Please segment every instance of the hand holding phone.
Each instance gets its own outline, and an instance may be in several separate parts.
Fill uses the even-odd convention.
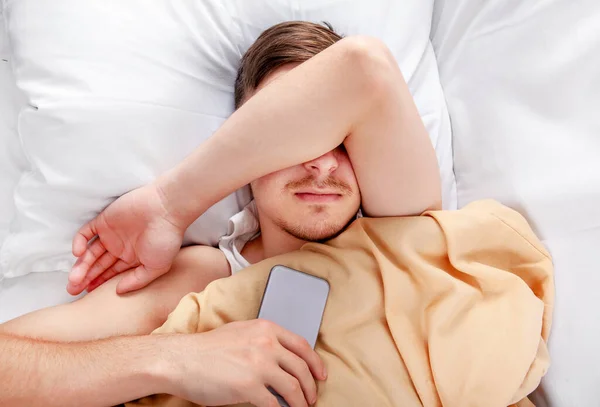
[[[290,331],[305,338],[313,349],[316,343],[324,312],[330,288],[326,280],[284,266],[278,265],[273,267],[270,273],[257,318],[269,320]],[[286,401],[271,389],[269,389],[278,399],[280,406],[289,407]]]

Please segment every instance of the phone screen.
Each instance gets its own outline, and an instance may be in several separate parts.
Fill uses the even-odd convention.
[[[260,308],[258,318],[269,320],[298,335],[304,337],[313,348],[315,346],[330,288],[326,280],[280,265],[273,267],[270,273]]]

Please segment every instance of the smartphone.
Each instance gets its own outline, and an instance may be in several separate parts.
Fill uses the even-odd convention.
[[[280,265],[276,265],[271,269],[257,318],[269,320],[290,331],[305,338],[314,349],[330,289],[329,284],[326,280]]]
[[[325,280],[281,265],[276,265],[271,269],[258,314],[258,318],[271,321],[296,334],[305,338],[313,349],[316,343],[330,289],[329,283]],[[280,406],[289,407],[286,401],[270,388],[269,389],[278,399]]]

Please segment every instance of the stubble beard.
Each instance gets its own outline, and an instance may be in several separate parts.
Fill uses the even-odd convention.
[[[339,235],[354,219],[353,216],[347,223],[327,221],[317,221],[318,225],[313,224],[311,225],[294,225],[281,218],[276,219],[275,222],[276,226],[295,238],[309,242],[321,242],[329,240]],[[328,209],[323,205],[316,205],[313,209],[315,212],[320,213]]]

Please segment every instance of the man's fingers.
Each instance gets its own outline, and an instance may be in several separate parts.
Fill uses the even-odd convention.
[[[107,251],[99,239],[95,239],[87,248],[87,249],[76,263],[72,269],[69,276],[69,282],[74,285],[80,285],[84,279],[90,268],[96,261],[101,256]]]
[[[169,268],[159,269],[146,269],[142,264],[136,268],[125,275],[117,285],[116,289],[118,294],[123,294],[143,288],[170,270]]]
[[[266,377],[267,384],[284,399],[288,403],[290,407],[308,407],[308,402],[305,397],[300,384],[296,378],[282,370],[278,365],[277,367],[269,370],[270,375]]]
[[[295,354],[305,361],[307,364],[314,377],[320,380],[325,380],[327,377],[327,373],[323,362],[315,351],[311,347],[305,339],[300,336],[283,329],[281,328],[276,331],[277,337],[282,346]]]
[[[313,404],[316,402],[317,394],[317,387],[315,381],[307,364],[305,361],[295,354],[284,349],[283,349],[279,360],[279,364],[281,368],[291,375],[296,378],[300,385],[305,398],[309,404]]]
[[[96,224],[96,218],[86,224],[81,228],[79,230],[75,236],[72,243],[72,252],[75,257],[81,257],[84,253],[87,247],[88,242],[97,235]]]
[[[252,397],[248,402],[255,406],[260,407],[279,407],[280,405],[275,396],[265,388],[254,394],[250,396]]]
[[[115,264],[118,259],[107,251],[100,256],[90,268],[81,284],[87,286],[95,279],[104,272],[110,268]]]
[[[96,278],[90,282],[87,288],[87,292],[91,292],[101,285],[115,276],[127,270],[138,266],[138,264],[131,265],[126,262],[122,260],[118,260],[115,264]]]
[[[103,284],[117,275],[118,273],[113,270],[114,269],[110,269],[106,271],[102,274],[102,275],[90,282],[86,289],[88,293],[90,293]]]
[[[85,286],[81,285],[77,285],[73,284],[70,282],[68,282],[66,289],[66,290],[70,295],[75,296],[81,294],[85,288]]]

